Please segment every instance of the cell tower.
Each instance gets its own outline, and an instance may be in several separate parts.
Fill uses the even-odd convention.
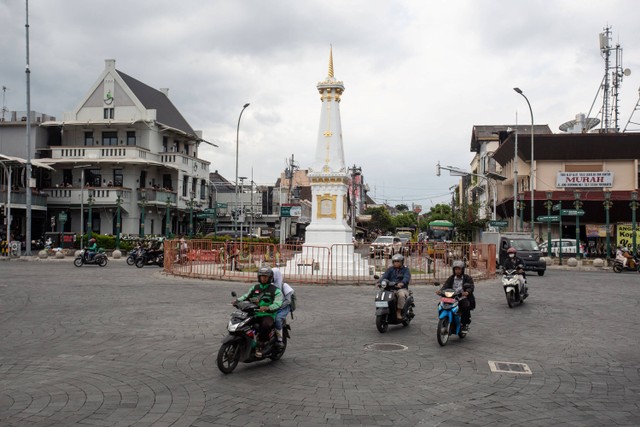
[[[605,73],[602,84],[603,96],[603,102],[601,112],[601,133],[619,132],[618,118],[619,114],[619,90],[623,77],[631,75],[631,69],[622,69],[622,48],[619,43],[612,47],[611,44],[611,27],[607,26],[599,36],[601,54],[605,61]],[[612,55],[615,55],[615,64],[612,66]]]
[[[6,106],[6,92],[8,88],[6,86],[2,86],[3,95],[2,108],[2,112],[1,121],[4,122],[5,120],[5,113],[9,111],[8,110]]]

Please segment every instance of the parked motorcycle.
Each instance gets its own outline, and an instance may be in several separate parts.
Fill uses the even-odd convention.
[[[225,374],[229,374],[236,368],[239,362],[248,363],[268,359],[279,360],[285,352],[290,334],[290,327],[284,318],[283,322],[282,346],[276,346],[277,340],[275,329],[271,330],[268,341],[263,344],[261,357],[256,356],[256,350],[258,334],[258,326],[255,314],[259,307],[251,301],[236,301],[233,306],[238,309],[231,314],[227,327],[229,335],[224,338],[217,356],[217,367]],[[237,297],[236,293],[232,292],[232,297]]]
[[[502,283],[509,308],[513,308],[516,303],[523,304],[525,299],[528,297],[528,292],[526,284],[526,278],[524,284],[520,285],[520,276],[514,268],[509,270],[503,270]]]
[[[410,290],[402,311],[402,318],[398,319],[396,307],[397,301],[395,284],[383,279],[377,285],[379,288],[375,298],[376,314],[376,327],[381,334],[387,331],[389,324],[395,325],[400,324],[408,326],[415,315],[412,309],[415,307],[413,295]],[[373,276],[377,279],[379,277]]]
[[[616,258],[612,267],[613,271],[616,273],[620,273],[624,271],[627,271],[640,272],[640,258],[634,255],[633,259],[635,264],[634,268],[629,267],[629,260],[627,260],[627,266],[624,266],[622,260]]]
[[[80,267],[85,264],[92,265],[98,265],[102,267],[106,266],[108,262],[107,256],[102,248],[101,248],[94,254],[93,258],[89,258],[89,252],[86,248],[81,250],[79,255],[75,258],[74,263],[75,267]]]
[[[458,305],[459,304],[459,300],[463,298],[459,292],[458,293],[452,289],[445,289],[440,292],[440,300],[438,304],[438,313],[439,319],[437,329],[437,341],[441,346],[445,346],[448,342],[450,335],[454,335],[456,334],[462,339],[466,337],[467,333],[461,329],[461,318]]]
[[[164,264],[164,255],[162,252],[158,253],[148,251],[144,251],[136,258],[135,263],[136,267],[141,268],[145,266],[156,265],[163,268]]]

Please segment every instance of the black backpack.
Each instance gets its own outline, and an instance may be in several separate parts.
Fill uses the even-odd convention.
[[[293,292],[291,296],[290,307],[290,311],[293,312],[295,311],[296,307],[296,300],[297,298],[295,292]]]

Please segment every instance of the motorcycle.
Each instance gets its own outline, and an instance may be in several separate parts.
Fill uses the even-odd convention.
[[[277,337],[274,328],[270,332],[268,341],[263,344],[261,357],[256,356],[258,329],[255,313],[258,309],[258,305],[250,301],[236,301],[233,305],[238,309],[231,314],[227,327],[229,334],[223,340],[217,356],[217,367],[225,374],[229,374],[236,368],[239,362],[249,363],[269,358],[274,361],[279,360],[285,352],[290,334],[290,327],[283,318],[283,329],[282,346],[277,346]],[[232,297],[237,297],[236,293],[232,292]]]
[[[438,304],[438,313],[439,319],[437,329],[437,341],[441,346],[445,346],[448,342],[450,335],[454,335],[457,334],[462,340],[468,333],[462,330],[461,318],[458,305],[459,301],[462,297],[460,293],[456,293],[453,289],[445,289],[441,292],[440,300]]]
[[[521,285],[519,280],[520,274],[517,273],[517,270],[512,269],[508,270],[503,270],[502,283],[509,308],[513,308],[516,303],[523,304],[525,299],[528,297],[528,292],[525,278],[525,283]]]
[[[379,288],[375,298],[376,316],[376,327],[381,334],[387,331],[389,324],[395,325],[400,323],[404,326],[408,326],[415,315],[412,309],[415,307],[413,295],[410,290],[402,311],[403,317],[398,320],[396,307],[397,301],[395,284],[393,284],[384,278],[377,285]],[[375,275],[374,278],[379,279]]]
[[[627,266],[624,266],[623,261],[617,258],[614,261],[612,268],[615,273],[620,273],[624,271],[627,271],[640,272],[640,258],[634,255],[633,260],[636,266],[633,268],[629,267],[629,260],[627,260]]]
[[[106,266],[108,262],[107,256],[102,248],[98,249],[98,250],[90,260],[89,256],[89,252],[86,248],[81,250],[79,255],[75,259],[73,264],[77,267],[81,267],[85,264],[92,265],[98,265],[102,267]]]
[[[148,251],[144,251],[135,259],[135,266],[140,269],[146,265],[148,266],[153,265],[157,265],[162,269],[164,265],[164,253],[156,253]]]
[[[137,257],[141,255],[142,249],[140,246],[136,246],[131,252],[128,256],[126,260],[127,265],[132,266],[134,265]]]

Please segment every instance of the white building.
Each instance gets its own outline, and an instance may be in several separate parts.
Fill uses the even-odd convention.
[[[106,60],[104,70],[74,111],[65,113],[63,120],[43,123],[48,129],[48,147],[41,152],[42,161],[56,168],[44,183],[50,214],[57,217],[59,212],[66,211],[69,216],[63,230],[80,232],[81,210],[82,205],[85,232],[88,224],[88,204],[92,207],[91,224],[93,233],[116,234],[117,205],[121,209],[121,233],[126,234],[163,234],[167,231],[176,234],[188,234],[191,208],[196,212],[208,203],[209,162],[198,158],[198,147],[203,141],[201,132],[193,130],[168,97],[168,89],[157,90],[115,69],[115,60]],[[165,222],[167,207],[169,212],[169,228]]]

